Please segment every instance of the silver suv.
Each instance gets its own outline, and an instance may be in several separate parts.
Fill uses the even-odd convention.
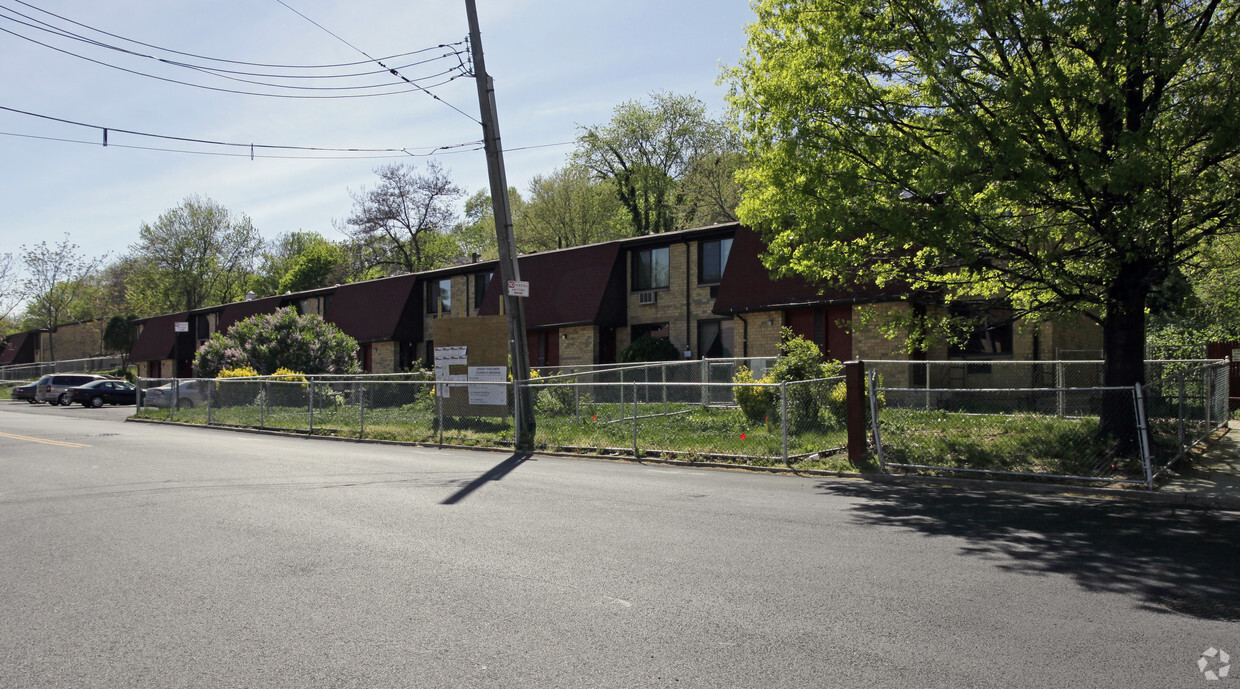
[[[72,373],[45,375],[38,383],[36,389],[36,400],[40,402],[47,402],[54,406],[59,405],[69,406],[70,401],[67,389],[74,387],[96,380],[107,379],[107,376],[92,374]]]

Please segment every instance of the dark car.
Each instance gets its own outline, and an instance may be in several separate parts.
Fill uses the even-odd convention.
[[[15,400],[25,400],[32,404],[37,404],[38,402],[35,397],[37,387],[37,383],[33,383],[25,385],[14,387],[11,392],[11,398]]]
[[[131,383],[123,380],[109,380],[105,379],[70,388],[65,392],[68,397],[68,404],[79,403],[85,406],[97,408],[106,404],[115,405],[136,404],[137,396],[137,387]]]
[[[47,402],[54,406],[70,404],[68,389],[76,386],[80,386],[98,380],[107,380],[105,376],[93,374],[72,373],[68,374],[52,374],[41,379],[36,390],[36,399],[41,402]]]

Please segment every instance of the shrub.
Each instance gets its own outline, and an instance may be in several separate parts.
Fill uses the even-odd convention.
[[[668,338],[655,338],[645,335],[633,341],[629,346],[624,349],[619,358],[622,363],[678,360],[680,357],[680,353]]]
[[[215,403],[222,406],[238,406],[252,404],[261,392],[261,387],[251,382],[234,381],[230,382],[215,382],[217,393]],[[221,370],[215,378],[219,379],[242,378],[252,378],[259,375],[254,369],[247,366]]]
[[[291,306],[269,314],[260,314],[240,321],[225,334],[213,333],[196,353],[195,366],[202,376],[213,377],[226,368],[250,367],[260,375],[274,374],[279,368],[294,369],[308,374],[360,372],[357,356],[358,346],[356,340],[345,334],[336,326],[313,314],[300,315]]]
[[[775,403],[778,398],[778,392],[775,388],[753,386],[753,384],[768,382],[764,380],[756,380],[748,367],[740,366],[732,382],[739,384],[732,389],[739,407],[747,420],[754,424],[763,423],[772,416],[778,417]]]

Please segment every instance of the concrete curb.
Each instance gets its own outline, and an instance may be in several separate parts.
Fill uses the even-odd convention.
[[[682,460],[535,450],[534,455],[639,464],[708,469],[871,482],[884,484],[955,489],[959,491],[1030,494],[1070,498],[1088,498],[1100,500],[1126,500],[1156,505],[1232,511],[1240,511],[1240,497],[1207,495],[1190,492],[1172,492],[1078,486],[1046,482],[1029,482],[858,472],[815,470],[798,470],[783,466],[768,467],[710,462],[691,462]],[[482,451],[498,453],[512,453],[511,449],[479,446],[351,438],[274,430],[186,423],[127,417],[126,422],[181,426],[220,431],[343,442],[425,448]]]

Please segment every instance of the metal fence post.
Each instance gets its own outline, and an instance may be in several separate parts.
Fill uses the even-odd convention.
[[[633,436],[634,458],[638,457],[638,391],[637,387],[638,383],[634,379],[633,387],[634,391],[633,402],[634,406],[633,423]]]
[[[365,382],[363,381],[358,383],[359,418],[359,439],[364,437],[365,398]]]
[[[172,380],[172,390],[169,421],[175,421],[176,410],[179,405],[179,379],[174,377]]]
[[[269,395],[269,381],[265,379],[261,381],[261,386],[262,384],[260,399],[260,428],[265,428],[265,411]]]
[[[213,406],[212,402],[214,397],[216,396],[217,390],[214,379],[206,382],[206,393],[205,397],[206,411],[206,423],[208,426],[212,425],[212,410]]]
[[[924,364],[925,382],[925,408],[928,412],[931,407],[931,395],[930,391],[932,388],[930,363],[928,359]]]
[[[704,408],[708,406],[709,402],[709,390],[708,386],[709,380],[709,367],[708,360],[702,359],[700,364],[701,390],[701,404]]]
[[[309,434],[313,436],[314,428],[314,380],[313,376],[309,376],[309,397],[308,401],[309,409]]]
[[[1144,401],[1143,388],[1139,382],[1133,385],[1134,395],[1134,410],[1136,414],[1136,423],[1140,448],[1142,453],[1142,459],[1146,476],[1147,489],[1154,490],[1154,480],[1152,468],[1152,459]]]
[[[1206,435],[1207,439],[1213,430],[1212,420],[1213,404],[1213,376],[1209,366],[1203,367],[1205,380],[1204,393],[1205,421]]]
[[[877,401],[878,397],[876,384],[877,372],[873,370],[869,370],[867,377],[867,390],[869,399],[873,437],[877,456],[880,466],[884,472],[886,471],[885,458],[885,454],[883,449],[880,428],[879,409]]]
[[[1177,421],[1178,431],[1178,436],[1177,459],[1185,453],[1187,449],[1185,439],[1185,402],[1186,386],[1183,371],[1177,375],[1178,385]]]
[[[436,400],[436,416],[439,434],[439,445],[442,447],[444,440],[443,399],[443,394],[447,389],[446,384],[442,385],[436,381],[433,388]],[[514,413],[514,449],[517,445],[520,429],[515,421],[515,411]],[[518,393],[515,380],[511,384],[512,386],[514,405],[516,404],[516,396]]]
[[[1065,415],[1066,399],[1064,390],[1065,386],[1064,364],[1061,360],[1056,363],[1056,387],[1058,388],[1057,397],[1057,416],[1062,419]]]
[[[781,424],[782,446],[782,455],[784,463],[787,464],[789,459],[788,440],[788,421],[787,404],[786,381],[780,381]]]

